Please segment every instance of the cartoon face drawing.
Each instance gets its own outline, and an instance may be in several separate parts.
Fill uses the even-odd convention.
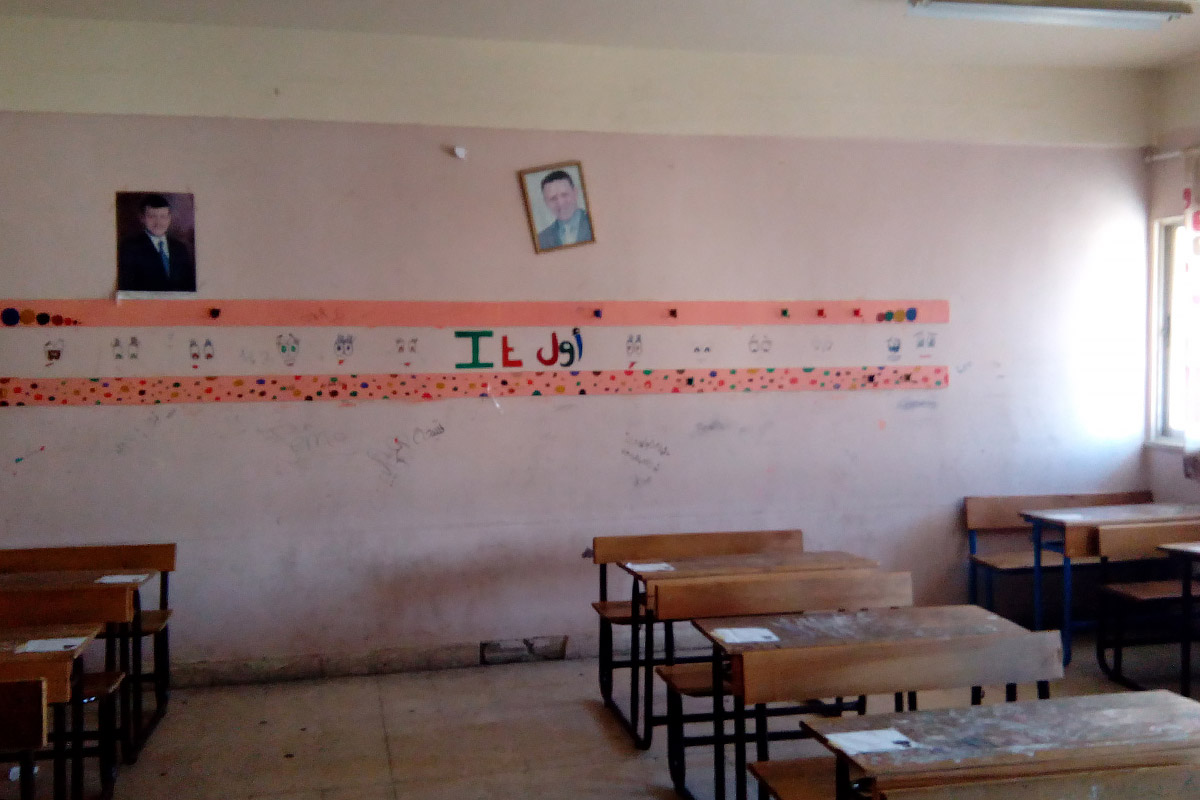
[[[626,346],[627,356],[633,357],[642,355],[643,351],[643,344],[641,334],[632,334],[627,337]]]
[[[122,360],[125,356],[125,350],[120,339],[119,338],[115,338],[112,343],[111,347],[114,359],[115,360]]]
[[[139,338],[135,337],[130,337],[127,350],[129,359],[133,360],[138,358],[140,346]]]
[[[774,342],[764,333],[762,336],[752,335],[749,341],[748,345],[750,353],[756,353],[761,352],[765,353],[770,352]]]
[[[890,354],[899,354],[901,347],[901,342],[899,338],[895,337],[890,337],[887,341],[887,349]]]
[[[290,333],[286,334],[282,334],[276,337],[277,347],[285,364],[290,367],[295,364],[298,356],[299,340],[295,335]]]
[[[45,342],[45,355],[48,362],[54,362],[60,360],[62,356],[64,347],[64,341],[60,339]]]
[[[352,355],[354,347],[354,336],[349,334],[338,334],[335,340],[335,350],[340,362],[344,359]]]
[[[702,364],[707,363],[711,355],[713,349],[710,344],[696,345],[693,351],[696,358],[697,362]]]
[[[199,361],[200,357],[200,346],[196,339],[189,340],[189,351],[190,359],[194,362]]]
[[[215,349],[211,339],[206,339],[203,348],[203,355],[206,360],[210,360],[214,358],[215,354]]]

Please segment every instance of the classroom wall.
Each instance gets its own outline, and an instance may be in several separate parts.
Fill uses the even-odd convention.
[[[815,87],[794,71],[718,113],[762,65],[689,54],[595,52],[581,55],[589,76],[626,57],[637,65],[624,84],[604,81],[553,115],[506,82],[472,81],[503,66],[530,81],[550,47],[386,40],[365,53],[339,35],[155,26],[164,37],[191,42],[200,67],[169,59],[160,93],[115,53],[145,26],[17,20],[1,30],[1,69],[0,297],[102,297],[113,288],[113,191],[156,187],[196,193],[199,298],[546,299],[838,299],[906,297],[950,300],[951,322],[939,328],[939,360],[952,368],[949,388],[920,392],[467,399],[436,403],[276,404],[0,409],[0,429],[12,457],[0,479],[4,546],[122,540],[180,542],[175,649],[181,661],[249,661],[274,674],[361,669],[364,662],[403,665],[470,663],[482,641],[570,635],[574,654],[593,647],[595,571],[580,555],[595,534],[802,527],[812,549],[847,549],[914,572],[921,602],[962,600],[965,544],[957,516],[962,495],[1134,488],[1145,482],[1142,448],[1147,173],[1138,148],[1151,128],[1141,74],[1054,73],[1019,103],[1015,91],[1029,73],[1004,69],[968,92],[972,75],[944,75],[928,93],[892,96],[895,79],[854,64]],[[538,256],[531,249],[514,171],[566,158],[584,162],[597,244]],[[351,77],[413,50],[420,65],[455,64],[428,92],[410,79],[380,80],[343,96]],[[739,366],[750,330],[696,331],[726,366]],[[397,437],[443,427],[389,471],[373,456]],[[346,73],[331,54],[319,80],[282,42],[358,56]],[[675,99],[692,62],[731,66],[734,74]],[[632,440],[658,443],[653,473],[623,454]],[[825,106],[779,101],[827,92]],[[385,93],[384,120],[360,119]],[[255,56],[237,42],[280,44]],[[451,143],[469,148],[465,162],[445,154]],[[4,346],[41,346],[33,337],[10,337]],[[650,93],[634,91],[650,75],[662,81]],[[797,354],[822,344],[800,333]]]

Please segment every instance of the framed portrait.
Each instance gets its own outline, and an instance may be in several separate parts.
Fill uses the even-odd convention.
[[[593,243],[595,239],[594,222],[591,216],[580,161],[571,161],[523,169],[518,174],[523,193],[526,211],[535,252],[539,253]]]
[[[120,296],[146,296],[161,297],[177,294],[191,296],[196,290],[195,233],[195,211],[194,196],[189,193],[154,191],[116,192],[117,291]]]

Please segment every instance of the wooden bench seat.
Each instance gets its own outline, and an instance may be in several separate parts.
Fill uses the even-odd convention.
[[[1016,572],[1034,569],[1034,555],[1032,550],[1024,551],[999,552],[980,555],[971,555],[970,559],[973,563],[1002,572]],[[1051,551],[1045,551],[1042,555],[1042,563],[1043,569],[1061,568],[1063,564],[1063,554]],[[1072,564],[1076,566],[1100,564],[1100,559],[1095,557],[1072,558]]]
[[[666,685],[669,690],[688,697],[711,697],[713,693],[712,672],[711,663],[689,663],[663,666],[656,667],[656,672]],[[729,692],[730,683],[725,682],[725,691]]]
[[[602,618],[611,624],[628,625],[632,622],[632,601],[593,601],[592,606]]]
[[[835,773],[836,759],[832,754],[814,757],[776,761],[763,761],[750,764],[748,768],[761,785],[766,785],[771,796],[779,800],[829,800],[835,796],[836,790]]]
[[[1158,580],[1149,581],[1107,584],[1103,587],[1103,591],[1110,593],[1130,602],[1153,602],[1173,600],[1182,600],[1183,593],[1180,580]]]

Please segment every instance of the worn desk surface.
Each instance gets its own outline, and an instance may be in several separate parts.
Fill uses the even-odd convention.
[[[850,612],[812,612],[796,614],[712,618],[693,621],[700,632],[730,655],[749,651],[839,645],[850,645],[918,639],[934,639],[995,634],[1013,634],[1026,632],[1025,628],[978,606],[956,605],[944,606],[873,609]],[[779,638],[778,642],[729,644],[714,634],[715,630],[730,628],[766,628]]]
[[[1200,560],[1200,542],[1190,542],[1186,543],[1176,543],[1161,545],[1157,548],[1171,555]]]
[[[75,624],[71,625],[52,625],[14,628],[0,628],[0,680],[23,680],[45,678],[47,682],[47,702],[52,703],[66,703],[70,698],[70,681],[73,661],[101,631],[103,626],[96,624]],[[17,653],[16,650],[31,639],[83,638],[82,642],[72,649],[43,653]]]
[[[859,776],[874,779],[877,788],[927,785],[1079,769],[1106,769],[1167,763],[1183,754],[1200,752],[1200,704],[1167,691],[1096,695],[886,715],[806,720],[804,724],[830,749],[846,758]],[[827,738],[833,733],[897,730],[916,745],[882,752],[847,753]]]
[[[678,559],[664,562],[622,564],[622,568],[640,580],[666,580],[670,579],[743,574],[799,572],[814,570],[878,568],[878,563],[870,559],[840,551],[814,551],[781,550],[758,553]],[[661,568],[666,563],[670,568]]]
[[[1072,558],[1100,556],[1097,527],[1103,525],[1132,524],[1200,520],[1200,504],[1145,503],[1141,504],[1085,507],[1022,511],[1022,517],[1032,523],[1040,523],[1045,527],[1062,531],[1065,555]]]
[[[0,591],[57,590],[85,589],[104,586],[137,589],[158,577],[158,572],[149,570],[80,570],[75,571],[21,572],[0,574]],[[100,583],[100,579],[107,576],[121,576],[133,579],[124,581]]]

